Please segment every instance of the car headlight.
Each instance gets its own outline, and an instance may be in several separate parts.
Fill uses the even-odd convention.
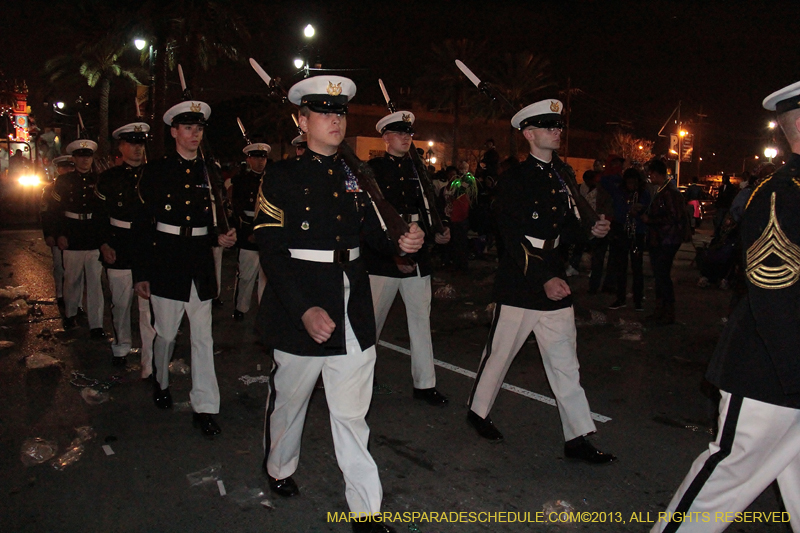
[[[33,187],[37,186],[41,184],[41,180],[38,175],[31,174],[29,175],[23,175],[18,178],[18,183],[23,186],[29,187]]]

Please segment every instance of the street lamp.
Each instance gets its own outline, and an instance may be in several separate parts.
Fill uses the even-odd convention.
[[[141,38],[137,38],[135,39],[134,40],[134,44],[136,48],[136,49],[140,51],[144,49],[147,44],[146,40],[145,40]]]
[[[775,121],[770,121],[768,124],[768,128],[771,129],[772,129],[776,128],[777,124]]]
[[[311,38],[315,35],[315,31],[314,27],[310,24],[308,24],[304,29],[304,36],[307,38]]]
[[[154,54],[153,43],[146,40],[140,37],[134,38],[134,44],[138,51],[142,51],[145,47],[149,45],[148,54],[148,61],[149,65],[148,76],[149,80],[147,110],[146,114],[150,121],[153,122],[155,111],[155,75]],[[137,102],[137,114],[138,112],[138,100]]]
[[[294,60],[294,65],[298,70],[302,69],[305,63],[306,62],[302,59],[298,58]]]
[[[772,159],[777,155],[777,149],[771,147],[767,147],[764,151],[764,155],[768,158],[770,163],[772,163]]]

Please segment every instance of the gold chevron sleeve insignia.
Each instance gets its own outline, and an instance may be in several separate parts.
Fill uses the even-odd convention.
[[[268,217],[275,221],[273,222],[269,222],[257,224],[253,229],[256,230],[263,227],[284,227],[285,217],[284,211],[271,203],[263,196],[263,191],[260,188],[256,203],[257,203],[258,209],[256,217],[258,219],[259,213],[263,213]]]
[[[51,194],[52,198],[58,202],[61,202],[61,197],[54,189]]]
[[[100,199],[104,201],[106,200],[106,196],[99,192],[99,191],[96,186],[94,189],[95,196]]]
[[[765,289],[782,289],[794,285],[800,277],[800,247],[789,239],[782,230],[776,215],[776,195],[774,191],[771,196],[770,216],[766,227],[759,238],[748,249],[746,255],[746,276],[753,285]],[[781,262],[778,266],[773,266],[776,262],[773,257]],[[767,264],[768,259],[771,264]]]

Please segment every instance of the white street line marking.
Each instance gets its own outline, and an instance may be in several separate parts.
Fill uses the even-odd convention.
[[[507,383],[503,383],[501,388],[518,394],[523,396],[555,407],[557,402],[554,399]],[[434,364],[457,373],[475,379],[476,373],[440,360],[434,359]],[[405,348],[379,339],[378,344],[382,346],[406,355],[411,355],[410,349]],[[612,418],[592,412],[591,415],[592,419],[601,423],[605,423],[612,420]]]

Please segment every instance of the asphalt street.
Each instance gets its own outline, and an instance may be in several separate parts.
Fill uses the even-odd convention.
[[[526,343],[505,379],[513,390],[501,390],[491,416],[506,439],[498,445],[482,440],[466,422],[466,403],[489,328],[494,259],[470,261],[470,274],[435,273],[434,291],[451,285],[455,298],[433,298],[432,324],[439,390],[451,398],[448,407],[433,408],[412,399],[408,337],[401,300],[395,303],[378,346],[374,395],[369,415],[371,451],[379,467],[384,490],[383,511],[395,513],[422,513],[393,524],[398,532],[647,531],[665,507],[694,459],[713,438],[716,415],[716,394],[702,376],[721,330],[731,294],[716,287],[698,289],[692,249],[684,244],[675,267],[678,324],[644,329],[637,321],[654,307],[653,280],[646,262],[645,314],[629,308],[607,311],[612,295],[587,295],[587,274],[569,279],[577,300],[578,347],[583,385],[597,421],[596,447],[617,454],[619,462],[599,467],[565,460],[560,422],[533,337]],[[0,287],[24,287],[25,302],[0,299],[0,419],[0,532],[346,532],[350,525],[331,521],[335,513],[347,512],[343,480],[334,455],[324,391],[315,391],[306,420],[300,464],[295,476],[302,496],[286,500],[270,493],[261,470],[263,424],[270,357],[256,341],[253,309],[241,323],[231,319],[236,254],[229,250],[224,255],[222,308],[214,308],[215,359],[222,400],[219,422],[223,434],[211,440],[192,427],[188,395],[191,385],[190,375],[172,375],[173,409],[163,412],[152,404],[152,383],[140,379],[137,364],[121,372],[110,364],[109,342],[91,341],[85,320],[77,330],[63,332],[53,290],[50,253],[37,230],[14,229],[0,232]],[[36,437],[58,444],[52,459],[26,466],[20,457],[25,441]],[[72,382],[75,372],[111,385],[102,404]],[[747,511],[783,511],[777,490],[773,484],[750,507]],[[789,531],[788,524],[737,522],[728,529],[737,532]],[[580,522],[558,523],[534,522],[554,509],[579,512]],[[174,358],[190,363],[189,324],[184,322]],[[62,456],[82,434],[82,453]],[[55,365],[30,369],[44,355],[58,360]],[[113,331],[106,297],[106,331]],[[91,439],[75,430],[89,426]]]

